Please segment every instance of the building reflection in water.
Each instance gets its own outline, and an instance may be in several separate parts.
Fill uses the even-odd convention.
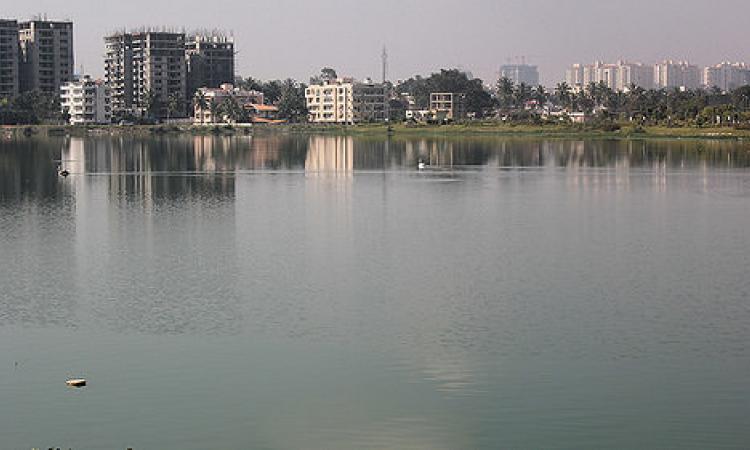
[[[232,158],[224,152],[229,146],[220,141],[212,140],[200,142],[116,138],[112,139],[73,138],[68,140],[61,153],[62,164],[72,175],[69,179],[68,186],[76,186],[76,193],[80,194],[85,184],[98,185],[97,180],[105,179],[110,198],[114,201],[144,201],[144,207],[150,208],[151,202],[166,198],[184,198],[193,196],[223,198],[231,198],[234,194],[234,171]]]
[[[311,136],[308,141],[307,155],[305,161],[305,172],[329,175],[339,175],[350,176],[354,168],[354,138],[345,136]]]

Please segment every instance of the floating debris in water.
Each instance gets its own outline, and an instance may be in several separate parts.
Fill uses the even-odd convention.
[[[86,386],[87,382],[85,379],[68,379],[67,381],[66,379],[66,384],[71,387],[82,387]]]

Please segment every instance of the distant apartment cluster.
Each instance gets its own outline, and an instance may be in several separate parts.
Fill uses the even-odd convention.
[[[750,67],[742,63],[732,63],[726,62],[713,66],[703,68],[684,61],[666,60],[652,65],[619,61],[615,63],[596,62],[592,64],[574,64],[566,70],[565,82],[575,90],[581,90],[592,83],[602,83],[614,90],[625,91],[635,86],[647,89],[676,89],[689,90],[703,87],[710,88],[715,87],[724,91],[732,90],[750,83]]]
[[[28,21],[19,21],[12,19],[0,19],[0,97],[13,97],[23,92],[36,91],[55,93],[59,92],[62,85],[73,78],[74,68],[73,33],[73,23],[68,21],[49,21],[38,18]]]
[[[540,78],[537,66],[525,64],[507,64],[500,67],[500,77],[509,79],[516,85],[524,84],[528,86],[537,87],[540,83]]]

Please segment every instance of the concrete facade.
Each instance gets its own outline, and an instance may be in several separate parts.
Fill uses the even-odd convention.
[[[0,98],[11,98],[15,96],[19,93],[19,65],[18,24],[16,20],[10,20],[0,19]]]
[[[701,69],[697,66],[684,61],[674,62],[676,61],[667,60],[654,65],[654,84],[656,88],[669,89],[698,89],[701,85]]]
[[[174,99],[178,103],[171,115],[177,117],[184,116],[186,110],[187,98],[185,47],[185,33],[179,33],[147,30],[139,32],[114,34],[105,38],[106,53],[105,60],[105,79],[112,89],[113,107],[116,112],[129,112],[136,115],[143,115],[149,112],[149,106],[153,106],[151,113],[158,118],[169,116],[168,106]]]
[[[716,87],[723,91],[730,91],[746,85],[750,84],[750,66],[743,63],[736,63],[724,62],[714,66],[708,67],[704,69],[704,76],[703,81],[705,86],[709,88]]]
[[[501,66],[500,71],[500,76],[512,80],[516,85],[523,84],[534,87],[539,86],[539,72],[537,66],[535,66],[524,64],[510,64]]]
[[[383,121],[388,118],[386,85],[366,80],[362,82],[355,82],[350,79],[340,79],[309,86],[305,93],[310,122],[319,123],[351,124],[365,122]]]
[[[223,84],[233,84],[235,75],[235,55],[233,38],[217,34],[196,34],[188,37],[185,45],[187,70],[187,95],[190,99],[199,88],[217,88]]]
[[[44,92],[59,94],[60,88],[62,84],[73,79],[74,69],[73,22],[64,21],[33,20],[19,23],[19,90],[23,92],[37,90]]]
[[[466,117],[465,98],[465,94],[455,93],[430,93],[430,110],[433,115],[440,120],[459,120]]]
[[[65,83],[61,88],[61,106],[63,111],[69,115],[69,121],[71,125],[90,124],[106,124],[111,123],[112,116],[110,88],[101,80],[94,80],[88,77],[85,77],[80,80]]]

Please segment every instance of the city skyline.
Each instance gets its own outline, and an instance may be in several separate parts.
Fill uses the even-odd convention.
[[[750,57],[742,42],[742,19],[750,10],[750,4],[736,0],[724,0],[711,5],[691,4],[675,0],[666,0],[657,4],[636,0],[627,9],[591,0],[572,0],[552,4],[538,0],[527,2],[476,0],[458,5],[442,0],[401,2],[386,0],[376,9],[337,0],[326,0],[312,4],[284,0],[272,3],[226,0],[215,1],[210,11],[193,0],[184,1],[179,11],[167,4],[136,0],[108,5],[104,14],[86,0],[72,0],[63,4],[50,0],[39,0],[32,6],[17,3],[3,9],[4,18],[26,20],[41,13],[55,20],[71,20],[75,22],[76,71],[103,77],[104,36],[116,30],[150,26],[163,26],[186,30],[212,28],[222,29],[234,35],[237,53],[237,75],[266,79],[291,77],[301,81],[318,72],[322,66],[333,66],[339,73],[359,78],[380,78],[382,45],[387,46],[389,54],[389,80],[405,79],[417,74],[428,74],[444,67],[460,68],[491,83],[496,77],[500,66],[519,56],[539,68],[542,83],[549,86],[564,79],[566,67],[576,62],[628,60],[652,63],[666,59],[683,60],[702,66],[712,65],[722,61],[747,61]],[[707,18],[713,17],[716,10],[730,11],[710,34],[705,32]],[[451,27],[435,28],[449,22]]]

